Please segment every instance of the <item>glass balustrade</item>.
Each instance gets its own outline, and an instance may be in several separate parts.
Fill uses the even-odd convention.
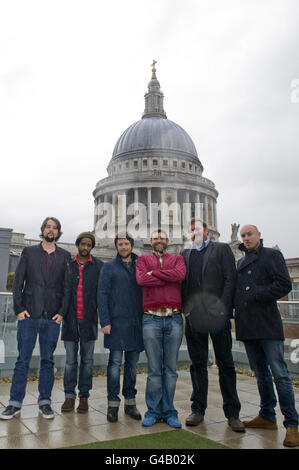
[[[0,293],[0,370],[2,364],[2,369],[6,368],[10,369],[14,363],[17,356],[17,343],[16,339],[17,333],[17,322],[13,307],[13,300],[12,293]],[[289,358],[292,351],[292,345],[299,336],[299,301],[279,301],[278,304],[286,331],[290,332],[288,338],[286,334],[285,346],[286,358]],[[95,354],[107,352],[103,345],[103,335],[99,327],[99,332],[98,339],[95,344]],[[233,339],[233,351],[238,352],[246,351],[243,343],[235,340],[234,327],[232,331]],[[54,355],[64,356],[65,352],[63,342],[60,338]],[[39,347],[38,340],[36,346],[33,352],[33,356],[39,356]],[[185,336],[182,345],[182,349],[186,350],[186,342]],[[299,368],[299,356],[298,358],[298,370]],[[2,372],[2,377],[6,374]],[[211,343],[210,348],[212,349]]]

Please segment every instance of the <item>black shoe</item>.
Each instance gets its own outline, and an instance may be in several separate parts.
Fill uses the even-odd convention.
[[[116,406],[117,407],[112,407],[108,406],[107,415],[107,420],[110,422],[117,422],[118,420],[118,412],[119,408]]]
[[[132,418],[136,420],[141,420],[141,418],[142,418],[140,413],[136,407],[136,405],[125,405],[124,409],[125,413],[126,414],[130,416]]]
[[[54,417],[54,413],[50,405],[48,404],[43,405],[39,406],[39,411],[45,419],[53,419]]]
[[[202,414],[194,412],[192,412],[186,419],[186,420],[185,424],[188,426],[196,426],[203,422],[204,418],[204,417]]]
[[[232,430],[232,431],[237,432],[246,432],[245,425],[239,419],[239,418],[232,417],[228,419],[228,423]]]
[[[10,405],[8,406],[7,406],[5,410],[4,410],[0,416],[0,419],[7,420],[11,419],[15,416],[20,413],[21,409],[21,408]]]

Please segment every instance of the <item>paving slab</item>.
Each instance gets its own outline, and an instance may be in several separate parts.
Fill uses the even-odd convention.
[[[67,413],[61,413],[61,406],[64,400],[63,378],[56,378],[52,396],[52,405],[55,415],[54,420],[46,420],[39,414],[37,402],[38,394],[38,384],[37,380],[28,382],[26,394],[20,415],[8,421],[0,421],[0,449],[51,449],[114,439],[167,431],[172,429],[165,423],[158,423],[149,428],[142,427],[141,422],[132,419],[124,413],[124,400],[122,399],[119,411],[119,420],[116,424],[107,422],[107,395],[106,376],[100,375],[93,378],[93,389],[90,394],[89,405],[89,412],[85,414],[80,414],[76,411],[79,401],[77,397],[74,411]],[[185,425],[186,418],[190,413],[192,385],[189,370],[185,369],[178,371],[178,378],[175,399],[175,404],[184,429],[223,444],[233,449],[284,449],[282,443],[285,436],[285,430],[283,426],[283,418],[278,405],[277,410],[278,431],[247,429],[247,433],[236,433],[231,430],[224,415],[222,407],[223,402],[219,386],[218,367],[210,367],[208,373],[209,382],[208,403],[204,422],[197,427],[189,427]],[[251,419],[258,414],[260,400],[256,384],[255,378],[244,374],[237,374],[237,387],[242,407],[240,414],[241,419]],[[145,392],[147,375],[145,371],[137,375],[137,406],[143,416],[146,411]],[[6,381],[0,384],[0,414],[8,404],[10,385]],[[299,408],[299,389],[295,388],[296,407]]]

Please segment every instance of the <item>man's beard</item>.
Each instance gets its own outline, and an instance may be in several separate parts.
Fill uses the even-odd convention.
[[[55,242],[56,240],[56,238],[54,236],[50,237],[46,235],[44,238],[45,241],[51,243],[51,242]]]
[[[121,252],[118,252],[122,259],[125,260],[126,260],[131,257],[132,253],[132,251],[130,251],[130,252],[126,254],[122,254]]]
[[[87,258],[89,255],[91,253],[86,250],[79,250],[79,255],[83,258]]]

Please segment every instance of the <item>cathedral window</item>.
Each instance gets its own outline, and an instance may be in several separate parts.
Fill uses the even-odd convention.
[[[177,161],[173,161],[173,167],[176,168],[177,168]]]
[[[168,160],[163,160],[163,166],[168,166]]]
[[[153,162],[153,166],[158,166],[158,160],[154,159]]]
[[[148,160],[143,160],[143,166],[146,167],[147,167],[148,162],[146,161]]]
[[[134,168],[138,168],[138,161],[134,161]]]
[[[184,170],[186,166],[185,162],[184,161],[183,163],[182,161],[181,166]]]

